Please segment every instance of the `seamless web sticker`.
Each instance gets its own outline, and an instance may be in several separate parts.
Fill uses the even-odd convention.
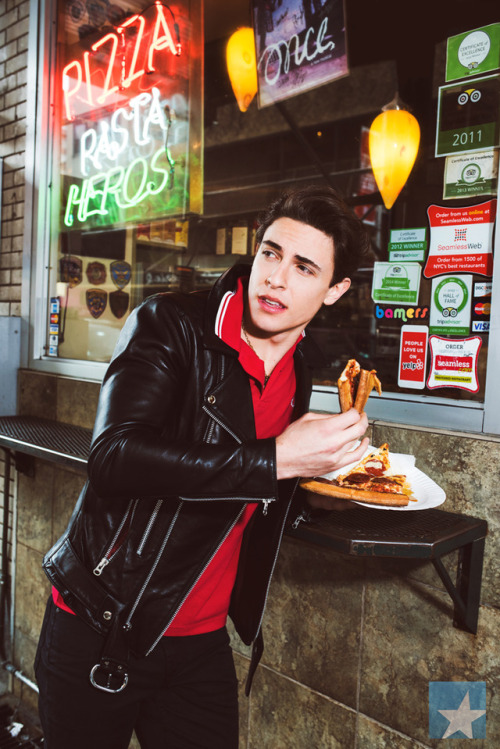
[[[474,392],[479,391],[478,368],[478,356],[483,340],[478,336],[461,339],[450,339],[437,336],[430,336],[429,343],[431,362],[429,376],[427,382],[427,388],[432,389],[447,387],[457,388]]]

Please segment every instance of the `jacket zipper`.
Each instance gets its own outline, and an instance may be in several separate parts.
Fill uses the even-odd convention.
[[[261,628],[268,599],[270,587],[276,564],[279,554],[280,547],[289,511],[300,479],[296,480],[295,486],[289,500],[286,513],[285,513],[280,533],[280,535],[268,581],[264,602],[257,630],[255,636],[256,637]]]
[[[159,499],[156,504],[151,515],[142,537],[136,552],[138,556],[141,556],[148,538],[150,534],[159,512],[161,506],[164,500],[163,499]]]
[[[115,547],[122,531],[127,521],[131,514],[132,505],[138,501],[137,499],[131,499],[129,503],[122,519],[104,555],[97,565],[93,570],[94,575],[99,576],[101,575],[104,569],[109,563],[121,546],[115,549]]]
[[[243,443],[232,430],[228,427],[204,405],[201,407],[209,416],[216,423],[234,438],[239,445]],[[269,504],[275,501],[274,497],[269,498],[259,499],[255,501],[260,501],[263,503],[262,514],[267,516]],[[223,499],[235,500],[252,501],[247,497],[231,497]],[[195,501],[213,500],[213,497],[196,497]],[[206,440],[207,444],[209,442],[213,433],[213,423]]]
[[[217,417],[204,405],[202,405],[202,409],[208,414],[210,418],[233,437],[237,442],[240,446],[242,444],[242,440],[240,440],[234,432],[228,427]],[[213,431],[211,429],[210,438]]]
[[[307,514],[303,510],[296,518],[292,524],[292,529],[296,530],[302,522],[308,522],[309,518]]]
[[[173,529],[181,509],[183,503],[181,502],[178,507],[166,533],[160,549],[149,571],[133,604],[124,626],[127,630],[131,628],[131,619],[145,591],[162,555]]]
[[[162,628],[161,632],[147,652],[146,655],[147,657],[154,649],[163,636],[165,632],[173,621],[184,604],[189,595],[200,579],[212,561],[242,515],[245,509],[245,505],[239,513],[224,536],[195,580],[185,595],[166,625]]]
[[[263,514],[267,515],[269,505],[277,500],[273,497],[261,499],[262,498],[250,498],[247,496],[234,496],[217,498],[212,496],[208,497],[196,497],[192,498],[181,496],[178,497],[183,501],[193,502],[200,501],[242,501],[246,503],[251,502],[261,502],[263,505]]]
[[[225,365],[225,361],[223,355],[219,355],[217,360],[218,362],[218,373],[217,382],[218,384],[222,382],[224,375]],[[215,426],[215,418],[209,422],[204,440],[207,444],[211,442],[212,437]],[[202,407],[208,414],[209,412],[203,405]]]

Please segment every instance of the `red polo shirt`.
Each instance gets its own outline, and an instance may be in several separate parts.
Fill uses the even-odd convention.
[[[241,338],[241,325],[244,303],[244,282],[240,279],[235,292],[227,292],[221,302],[216,319],[216,334],[226,343],[238,352],[239,362],[249,376],[254,412],[257,439],[274,437],[281,433],[291,421],[296,384],[293,357],[296,344],[288,351],[274,369],[264,388],[264,363],[257,355]],[[199,634],[215,630],[224,626],[226,622],[230,598],[236,575],[243,533],[259,503],[248,503],[239,519],[192,590],[165,634],[169,636],[182,636]],[[70,611],[55,588],[53,594],[55,603],[66,610]]]

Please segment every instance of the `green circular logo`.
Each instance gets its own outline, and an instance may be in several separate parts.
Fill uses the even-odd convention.
[[[469,163],[462,171],[461,178],[463,182],[468,184],[472,184],[476,182],[480,179],[481,175],[481,171],[479,166],[474,163]]]
[[[466,306],[469,296],[468,288],[462,279],[455,277],[448,277],[440,281],[435,290],[434,297],[434,302],[437,308],[444,317],[456,317],[461,310]]]

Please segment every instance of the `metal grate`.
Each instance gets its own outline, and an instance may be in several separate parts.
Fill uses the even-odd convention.
[[[5,416],[0,418],[0,445],[13,450],[54,461],[76,465],[85,465],[89,454],[92,435],[92,430],[76,426],[37,417],[27,416]]]
[[[487,534],[487,522],[481,519],[444,511],[436,508],[412,512],[389,512],[357,506],[353,506],[342,510],[334,510],[329,512],[326,518],[313,525],[300,525],[296,528],[286,529],[289,535],[346,553],[358,556],[389,556],[423,558],[431,559],[480,539],[484,539]]]
[[[7,704],[0,704],[0,749],[38,749],[44,746],[44,741],[42,736],[35,738],[29,736],[30,732],[24,723],[18,720],[12,707]]]
[[[337,534],[342,533],[354,538],[393,540],[411,539],[413,541],[432,542],[449,532],[455,531],[460,524],[460,516],[432,509],[415,512],[399,512],[383,511],[376,509],[354,507],[345,510],[333,512],[324,523],[324,528],[332,528]]]

